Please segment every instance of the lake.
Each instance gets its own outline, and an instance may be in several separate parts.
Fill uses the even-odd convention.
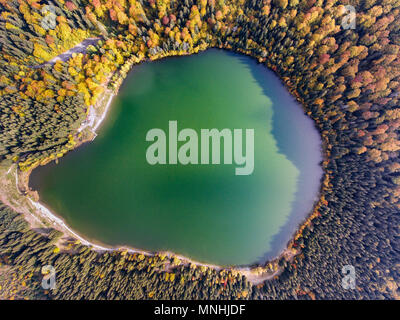
[[[80,147],[60,159],[59,164],[52,163],[34,170],[30,179],[30,186],[39,192],[41,202],[66,221],[68,225],[85,237],[109,245],[123,245],[151,251],[169,250],[197,261],[221,265],[245,265],[273,258],[283,250],[298,226],[311,211],[318,194],[322,172],[321,140],[312,120],[305,115],[301,107],[272,72],[248,57],[216,49],[211,49],[202,53],[185,57],[175,57],[134,66],[113,102],[110,111],[95,140]],[[250,175],[235,175],[235,168],[241,167],[233,161],[229,164],[180,164],[150,164],[146,158],[146,152],[153,142],[145,140],[150,129],[158,128],[164,131],[169,142],[169,121],[176,121],[178,132],[188,127],[199,133],[204,129],[243,129],[243,156],[246,150],[245,129],[254,129],[254,169]],[[221,140],[220,151],[224,155],[225,140]],[[177,148],[183,147],[186,141],[177,141]],[[170,152],[167,145],[167,161]]]

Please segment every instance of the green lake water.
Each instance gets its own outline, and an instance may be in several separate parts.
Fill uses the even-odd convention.
[[[224,265],[244,265],[275,257],[285,246],[297,227],[311,210],[318,193],[322,171],[319,164],[321,160],[321,141],[312,121],[304,115],[302,110],[273,73],[250,58],[220,50],[213,49],[197,55],[171,58],[135,66],[123,84],[96,139],[69,153],[58,162],[33,170],[29,186],[39,191],[41,202],[65,220],[68,225],[88,239],[93,239],[108,245],[124,245],[152,251],[168,250],[202,262]],[[177,120],[179,130],[190,127],[200,134],[200,129],[254,129],[254,172],[250,175],[235,175],[236,164],[179,164],[150,165],[146,160],[146,150],[152,143],[145,140],[149,129],[161,128],[168,134],[168,122]],[[179,142],[178,147],[185,143]]]

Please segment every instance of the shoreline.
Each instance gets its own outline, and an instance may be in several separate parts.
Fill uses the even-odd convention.
[[[82,244],[97,252],[111,252],[115,251],[141,254],[148,256],[164,255],[171,259],[176,258],[180,260],[183,265],[193,264],[199,267],[205,267],[213,269],[217,271],[226,270],[239,273],[246,277],[246,279],[254,284],[258,284],[272,278],[281,272],[281,269],[265,271],[263,266],[269,263],[273,263],[276,259],[239,266],[223,266],[197,261],[183,255],[170,251],[149,251],[124,245],[108,245],[94,239],[89,239],[75,231],[66,223],[64,219],[48,208],[39,200],[33,199],[32,194],[37,192],[29,189],[29,180],[30,174],[36,167],[26,172],[21,171],[13,163],[6,173],[15,175],[15,183],[20,198],[27,200],[31,208],[30,217],[27,214],[26,210],[21,210],[20,205],[12,205],[1,196],[0,201],[9,206],[17,212],[23,214],[33,229],[38,223],[42,228],[47,222],[49,228],[53,228],[63,233],[61,239],[68,236],[77,240]],[[107,89],[95,104],[101,104],[108,92],[110,95],[102,111],[94,114],[88,123],[84,123],[80,131],[77,131],[78,134],[86,129],[90,130],[95,136],[91,139],[86,139],[79,142],[74,149],[95,139],[97,134],[94,129],[98,130],[105,119],[111,107],[115,93],[111,90]],[[277,259],[283,255],[287,255],[289,251],[286,246],[286,249],[278,255]],[[90,106],[91,109],[96,109],[96,106]],[[24,190],[26,190],[26,194],[24,196]],[[21,189],[21,183],[23,186],[22,191]],[[31,218],[35,220],[35,224]]]
[[[37,192],[29,189],[29,180],[30,174],[36,167],[26,172],[22,172],[16,167],[14,172],[15,178],[15,184],[18,190],[20,196],[26,198],[35,211],[32,215],[38,223],[43,224],[37,216],[42,218],[53,228],[60,231],[64,234],[76,239],[82,244],[98,252],[112,251],[116,251],[142,254],[146,256],[164,255],[170,258],[176,258],[180,260],[185,264],[193,264],[197,266],[202,266],[216,270],[226,269],[240,271],[233,266],[221,266],[193,260],[183,255],[178,254],[171,251],[149,251],[124,245],[118,245],[114,246],[105,244],[97,240],[89,239],[75,231],[66,223],[64,219],[51,210],[39,200],[32,199],[31,193]],[[116,95],[114,90],[106,89],[96,102],[96,104],[90,107],[88,118],[84,122],[81,127],[77,130],[77,135],[87,129],[95,136],[91,139],[84,139],[77,144],[74,149],[95,139],[97,135],[96,131],[100,128],[107,116],[112,104],[113,99]],[[13,206],[0,197],[1,201],[13,208],[16,212],[21,213],[17,206]],[[23,189],[28,191],[25,196],[20,189],[20,183],[24,185]],[[108,100],[103,108],[100,107],[107,95],[109,94]],[[6,174],[10,174],[13,168],[14,164],[7,170]],[[100,113],[96,112],[98,108],[102,109]],[[28,222],[32,225],[31,220],[27,218]],[[24,175],[21,180],[20,175]],[[22,213],[25,217],[27,215]]]
[[[75,231],[70,227],[66,223],[63,218],[60,217],[49,209],[44,204],[39,201],[35,201],[28,197],[28,199],[31,203],[37,210],[41,212],[41,216],[52,222],[52,227],[56,229],[62,229],[64,233],[65,233],[79,241],[82,244],[89,247],[94,250],[99,252],[108,251],[115,251],[133,253],[137,253],[142,254],[147,256],[164,255],[170,258],[176,258],[186,263],[190,263],[194,264],[198,266],[203,266],[217,270],[227,269],[231,269],[238,270],[237,268],[231,267],[227,267],[215,265],[193,260],[183,255],[178,254],[171,251],[149,251],[141,249],[134,248],[130,246],[120,245],[113,246],[105,244],[97,240],[90,239],[89,240]]]
[[[196,261],[182,255],[169,251],[155,251],[153,252],[122,245],[114,246],[109,246],[93,239],[88,240],[68,226],[64,220],[38,200],[32,199],[32,193],[37,192],[29,189],[29,181],[30,173],[34,170],[36,166],[30,169],[26,172],[21,172],[17,166],[15,172],[15,182],[20,198],[28,200],[33,210],[30,215],[43,226],[47,223],[50,223],[52,228],[59,230],[66,236],[67,235],[78,240],[84,245],[98,252],[107,251],[125,251],[131,253],[138,253],[148,256],[165,255],[171,258],[176,258],[187,264],[193,264],[197,266],[202,266],[216,270],[228,270],[241,273],[249,281],[254,284],[258,284],[273,278],[282,272],[282,268],[277,266],[277,261],[283,258],[289,261],[300,252],[291,246],[301,231],[312,219],[314,212],[321,200],[322,188],[322,184],[311,211],[293,232],[283,251],[281,251],[274,259],[259,261],[248,265],[236,266],[220,266]],[[94,140],[97,135],[97,131],[106,118],[119,86],[115,89],[107,89],[112,74],[104,85],[105,89],[94,105],[90,106],[89,112],[87,117],[77,131],[76,136],[85,130],[87,130],[94,135],[92,138],[81,139],[74,149],[83,144]],[[21,210],[18,204],[14,206],[0,197],[1,201],[26,217],[26,210]],[[323,161],[325,160],[324,149],[324,144],[322,141],[322,149]],[[7,169],[6,175],[10,174],[14,165]],[[152,59],[144,59],[139,63],[150,61]],[[54,160],[53,159],[39,165],[44,165]],[[32,225],[32,219],[27,218],[28,222]],[[325,181],[325,171],[321,179]],[[108,99],[104,106],[104,101],[107,97],[109,93]],[[132,64],[129,70],[130,72],[135,64]],[[3,193],[0,186],[0,196]],[[39,220],[38,216],[42,218],[44,222]],[[24,188],[19,188],[21,183]],[[266,266],[270,266],[269,270]]]

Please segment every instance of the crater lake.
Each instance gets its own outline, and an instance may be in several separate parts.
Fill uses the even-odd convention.
[[[299,225],[311,211],[318,196],[322,174],[320,163],[322,159],[321,140],[312,120],[305,115],[302,108],[289,93],[275,74],[249,57],[211,48],[200,54],[182,57],[173,57],[134,66],[113,101],[109,112],[94,141],[84,144],[60,159],[59,164],[51,163],[33,170],[30,179],[30,187],[39,192],[41,202],[53,212],[65,220],[66,224],[87,239],[111,246],[126,246],[151,251],[170,251],[201,262],[220,265],[246,265],[275,257],[283,250]],[[169,121],[176,121],[179,129],[190,128],[200,133],[201,129],[254,129],[254,169],[250,175],[235,175],[236,164],[180,164],[149,164],[146,160],[146,152],[151,143],[145,139],[149,129],[158,128],[168,133]],[[186,142],[177,140],[178,148]]]

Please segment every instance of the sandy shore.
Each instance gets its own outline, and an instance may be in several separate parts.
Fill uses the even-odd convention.
[[[82,132],[84,129],[89,128],[93,133],[97,135],[97,131],[105,119],[107,115],[111,105],[113,99],[115,95],[114,93],[110,93],[108,97],[108,99],[105,105],[104,111],[99,114],[96,110],[95,106],[90,106],[89,109],[89,113],[87,117],[78,130],[78,133]],[[107,94],[105,94],[100,97],[98,102],[95,104],[102,105],[103,105],[105,100],[107,99]]]

